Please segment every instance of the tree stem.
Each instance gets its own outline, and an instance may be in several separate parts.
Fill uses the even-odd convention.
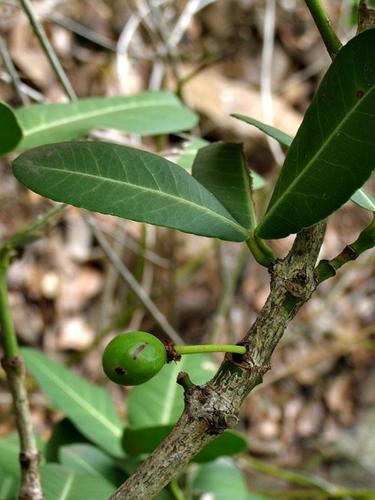
[[[333,29],[330,21],[326,13],[320,0],[305,0],[306,5],[310,11],[313,18],[328,52],[332,59],[336,56],[340,49],[341,49],[342,45],[336,34]]]

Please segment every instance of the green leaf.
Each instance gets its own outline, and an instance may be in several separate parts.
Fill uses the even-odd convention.
[[[0,439],[0,470],[14,477],[18,478],[20,473],[19,454],[20,449],[19,444],[19,437],[15,432],[9,435]]]
[[[222,456],[230,456],[238,454],[245,451],[248,447],[246,439],[238,432],[234,430],[227,430],[219,436],[213,441],[208,444],[205,448],[194,457],[193,461],[200,463],[208,462],[216,459]]]
[[[144,454],[150,454],[173,429],[173,425],[164,425],[162,426],[148,427],[137,429],[125,428],[123,436],[123,445],[124,449],[129,455],[136,456]],[[210,443],[197,455],[193,459],[194,462],[206,462],[211,461],[221,456],[228,456],[240,453],[247,449],[247,442],[240,433],[232,430],[227,430]]]
[[[36,148],[21,155],[14,162],[14,173],[18,180],[39,194],[80,207],[143,222],[170,227],[195,234],[235,241],[247,240],[248,232],[236,222],[216,198],[180,167],[159,156],[141,150],[113,144],[94,142],[78,142],[57,144]]]
[[[172,362],[164,366],[160,372],[147,383],[137,386],[132,390],[128,397],[128,416],[129,426],[133,429],[173,424],[177,421],[182,412],[184,405],[183,390],[181,386],[176,383],[177,376],[180,371],[186,371],[194,383],[198,384],[202,384],[208,381],[214,374],[217,367],[212,357],[205,355],[187,355],[182,357],[181,361],[177,363]]]
[[[183,151],[176,161],[176,163],[184,168],[190,172],[192,168],[194,162],[199,150],[211,143],[205,140],[200,138],[192,137],[190,141],[186,143]],[[251,170],[252,186],[253,190],[261,189],[265,184],[264,178],[257,173]]]
[[[246,481],[241,472],[231,459],[221,458],[213,462],[201,466],[193,482],[193,490],[196,495],[210,494],[216,500],[227,500],[231,499],[242,500],[264,500],[264,497],[250,493],[247,487]]]
[[[21,126],[17,118],[15,113],[12,108],[5,103],[0,101],[0,125],[2,137],[1,136],[0,151],[0,156],[14,150],[22,139],[22,131]]]
[[[61,465],[57,464],[47,464],[41,468],[41,479],[43,491],[45,496],[45,500],[80,500],[84,499],[97,500],[101,500],[106,499],[114,492],[115,488],[106,480],[90,474],[83,474],[72,471]]]
[[[192,175],[207,189],[217,198],[238,223],[250,230],[254,227],[255,221],[251,197],[251,182],[250,173],[247,168],[241,144],[227,143],[214,143],[199,150],[193,164],[192,171]]]
[[[369,211],[375,212],[375,197],[362,189],[359,189],[351,198],[351,200],[362,208]]]
[[[230,115],[244,121],[255,126],[264,132],[271,137],[275,139],[282,145],[288,147],[292,144],[293,138],[280,130],[276,128],[259,121],[253,118],[238,114],[234,114]],[[361,207],[367,210],[375,211],[375,201],[374,197],[365,192],[363,189],[358,189],[351,198],[351,202],[352,201]],[[253,182],[255,179],[254,185],[256,182],[256,178],[253,177]],[[258,176],[262,180],[264,178]],[[257,187],[253,187],[253,189],[257,189]],[[255,172],[251,174],[254,176]],[[263,188],[263,185],[259,186]]]
[[[266,213],[257,230],[258,234],[261,238],[280,238],[299,231],[325,218],[347,201],[357,189],[362,186],[374,168],[375,146],[374,138],[375,120],[375,29],[370,29],[357,36],[341,49],[326,74],[295,138],[290,148]]]
[[[281,146],[289,147],[293,140],[293,138],[279,129],[272,126],[264,123],[251,117],[240,114],[232,114],[231,116],[247,123],[254,126],[263,132],[270,137],[274,139],[279,142]]]
[[[210,143],[202,138],[192,137],[189,141],[185,143],[184,148],[182,152],[178,158],[177,157],[176,163],[185,169],[190,172],[196,156],[198,152],[202,147],[206,146]]]
[[[16,500],[19,488],[19,481],[12,476],[6,473],[0,468],[0,500]]]
[[[61,447],[59,453],[60,462],[68,468],[77,472],[86,473],[101,478],[103,477],[115,486],[119,486],[126,480],[127,476],[121,469],[117,467],[116,462],[104,452],[92,445],[81,443],[79,444],[73,444]]]
[[[19,478],[20,472],[20,468],[19,457],[20,449],[19,438],[18,434],[14,432],[0,439],[0,469],[16,478]],[[37,446],[42,456],[42,460],[44,460],[44,452],[45,444],[41,439],[39,435],[35,435],[36,439]]]
[[[69,417],[80,432],[93,442],[97,444],[114,456],[124,456],[121,447],[122,425],[121,421],[110,398],[103,388],[87,381],[69,370],[56,361],[49,358],[40,352],[29,348],[23,348],[22,352],[25,358],[27,368],[55,406],[63,411]]]
[[[46,445],[45,455],[47,462],[59,462],[59,451],[61,447],[75,443],[88,443],[88,439],[78,430],[68,418],[64,418],[56,423],[53,428],[52,433]]]
[[[49,104],[37,104],[13,110],[4,103],[0,103],[0,122],[2,133],[2,142],[0,148],[0,156],[16,149],[29,149],[40,145],[74,139],[85,135],[94,129],[103,128],[111,128],[124,132],[145,135],[163,134],[191,129],[197,122],[196,114],[184,107],[174,94],[164,91],[157,92],[144,92],[133,96],[119,97],[92,97],[67,103]]]

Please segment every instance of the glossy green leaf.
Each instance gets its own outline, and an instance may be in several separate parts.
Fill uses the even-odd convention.
[[[101,450],[92,445],[83,443],[77,443],[75,444],[67,445],[60,448],[59,455],[59,461],[68,468],[77,472],[86,473],[97,477],[106,479],[115,486],[119,486],[126,480],[127,476],[120,468],[118,468],[114,460]]]
[[[109,396],[103,388],[87,381],[69,370],[56,361],[33,349],[27,348],[22,350],[25,359],[27,368],[55,406],[63,411],[81,432],[89,439],[100,446],[114,456],[124,456],[121,447],[122,423]]]
[[[214,143],[199,150],[193,164],[192,171],[192,175],[216,197],[229,212],[238,223],[250,230],[254,227],[255,221],[251,196],[251,179],[249,170],[247,168],[241,144],[229,143]]]
[[[231,115],[257,127],[271,137],[275,139],[282,145],[289,147],[294,139],[280,130],[276,128],[263,123],[250,117],[242,115],[233,114]],[[351,200],[362,208],[371,211],[375,211],[375,198],[362,189],[358,189],[351,198]]]
[[[124,132],[145,135],[151,135],[175,132],[191,129],[197,122],[197,116],[191,111],[182,105],[176,96],[166,91],[144,92],[133,96],[111,97],[92,97],[71,102],[54,104],[38,104],[27,106],[14,110],[5,104],[0,102],[0,123],[2,134],[0,152],[1,156],[15,149],[26,150],[40,145],[74,139],[85,135],[94,129],[103,128],[115,129]]]
[[[173,425],[164,425],[162,426],[148,427],[137,429],[125,428],[123,436],[123,446],[125,450],[129,455],[136,456],[144,454],[150,454],[173,429]],[[229,456],[244,452],[247,448],[247,442],[241,434],[232,430],[227,430],[210,443],[199,453],[193,459],[194,462],[206,462],[211,461],[221,456]]]
[[[182,412],[184,405],[183,390],[181,386],[176,383],[177,376],[180,371],[186,371],[194,383],[198,384],[202,384],[208,381],[214,374],[217,367],[212,357],[205,355],[187,355],[182,357],[181,361],[177,363],[172,362],[162,368],[162,369],[156,376],[146,383],[135,387],[128,396],[128,406],[127,410],[128,416],[129,426],[133,429],[173,424],[177,421]]]
[[[199,138],[192,137],[190,141],[186,143],[183,151],[175,162],[190,172],[194,163],[194,162],[199,150],[211,143],[203,139]],[[253,190],[261,189],[265,184],[264,178],[257,173],[251,170],[252,186]]]
[[[362,208],[367,210],[370,211],[375,212],[375,197],[362,189],[359,189],[351,198],[351,200],[355,203]]]
[[[14,163],[14,173],[18,180],[37,193],[50,198],[84,208],[143,222],[165,226],[200,235],[236,241],[246,240],[248,236],[247,230],[239,225],[215,197],[179,166],[157,155],[133,148],[113,144],[94,142],[77,142],[44,146],[28,151],[17,158]]]
[[[14,110],[10,106],[5,103],[0,101],[0,122],[1,134],[0,151],[0,155],[3,155],[11,151],[15,150],[22,139],[22,131],[21,126],[17,118]]]
[[[108,498],[115,490],[112,484],[103,478],[100,478],[94,475],[78,473],[58,464],[47,464],[41,468],[41,479],[43,491],[45,496],[45,500],[80,500],[84,499],[97,500],[103,500]]]
[[[296,232],[325,218],[347,201],[357,189],[361,187],[370,175],[375,165],[375,143],[374,139],[375,121],[375,30],[371,29],[359,34],[340,50],[326,74],[290,148],[266,213],[257,230],[259,236],[263,238],[280,238]]]
[[[242,473],[232,460],[225,458],[221,458],[213,462],[201,466],[193,482],[193,490],[195,494],[200,496],[204,494],[209,495],[216,500],[227,500],[231,499],[242,500],[265,500],[265,497],[251,493],[247,487],[246,481]]]
[[[293,138],[279,129],[258,120],[254,118],[240,114],[232,114],[231,116],[247,123],[254,126],[263,132],[270,137],[274,139],[279,142],[281,146],[289,147],[293,140]]]

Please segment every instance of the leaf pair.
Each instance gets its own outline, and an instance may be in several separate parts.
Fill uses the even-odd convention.
[[[123,132],[144,135],[151,135],[178,132],[191,129],[197,122],[197,115],[182,105],[175,95],[165,91],[157,92],[144,92],[136,95],[123,97],[92,97],[67,103],[37,104],[14,110],[4,103],[0,102],[0,122],[2,133],[2,138],[0,148],[0,156],[14,150],[26,150],[40,145],[69,140],[88,134],[92,129],[105,128],[115,129]]]
[[[326,74],[289,150],[266,213],[256,231],[261,238],[280,238],[299,231],[325,218],[347,201],[365,182],[375,167],[375,29],[370,29],[354,38],[339,52]],[[288,136],[270,127],[245,117],[245,120],[257,126],[283,144],[289,146]],[[367,208],[373,205],[371,198],[360,192],[355,195],[354,201],[364,204]]]
[[[99,142],[72,143],[68,142],[36,148],[18,157],[13,164],[15,176],[30,189],[44,196],[80,207],[133,220],[164,226],[199,235],[234,241],[245,241],[248,237],[253,221],[250,193],[250,175],[246,167],[241,146],[237,144],[215,144],[200,150],[193,165],[192,176],[179,166],[155,154],[124,146]]]

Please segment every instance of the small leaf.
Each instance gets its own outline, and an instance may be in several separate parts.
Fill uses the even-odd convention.
[[[179,157],[177,158],[176,163],[185,169],[190,172],[196,156],[199,150],[203,147],[208,146],[209,142],[203,139],[195,137],[192,137],[184,146],[183,150]]]
[[[43,491],[45,496],[45,500],[80,500],[84,499],[97,500],[107,499],[114,492],[115,488],[106,480],[93,475],[79,473],[72,471],[61,465],[57,464],[45,464],[41,469],[41,479]]]
[[[51,436],[46,444],[45,456],[47,462],[59,462],[59,451],[61,447],[75,443],[89,443],[88,439],[78,430],[68,418],[63,418],[54,425]]]
[[[118,468],[115,461],[104,452],[92,445],[83,443],[62,446],[59,452],[60,463],[64,465],[68,468],[77,472],[86,473],[97,477],[106,479],[115,486],[119,486],[126,480],[127,476],[122,470]]]
[[[375,196],[371,195],[362,189],[360,189],[351,197],[351,201],[352,201],[362,208],[369,211],[375,212]]]
[[[289,150],[266,213],[257,230],[258,235],[262,238],[281,238],[316,223],[325,218],[347,201],[357,189],[361,187],[374,169],[375,145],[374,139],[375,121],[375,29],[370,29],[358,35],[340,50],[326,74],[295,138]]]
[[[125,451],[130,455],[135,456],[152,453],[161,442],[173,429],[173,425],[164,425],[162,426],[148,427],[137,429],[125,428],[123,438],[123,446]],[[240,433],[232,430],[227,430],[210,443],[199,453],[192,460],[199,463],[211,461],[221,456],[228,456],[240,453],[247,449],[247,443]]]
[[[5,103],[0,101],[0,126],[2,135],[1,140],[0,151],[0,155],[5,154],[15,149],[21,140],[22,138],[22,131],[21,126],[17,118],[15,113],[12,108]]]
[[[248,231],[239,225],[215,197],[179,166],[157,155],[133,148],[113,144],[94,142],[59,143],[58,144],[36,148],[19,156],[14,162],[14,173],[18,180],[39,194],[80,207],[143,222],[165,226],[200,235],[235,241],[247,240]]]
[[[253,494],[248,490],[244,476],[232,460],[225,458],[221,458],[213,462],[201,466],[194,480],[193,485],[194,493],[200,497],[205,494],[209,494],[216,500],[226,500],[230,499],[243,500],[265,500],[265,497],[259,495]]]
[[[128,396],[128,417],[129,425],[132,429],[136,429],[173,424],[177,421],[183,410],[184,404],[183,390],[181,386],[176,383],[177,376],[180,371],[187,371],[193,382],[197,384],[202,384],[208,381],[214,374],[216,370],[216,365],[211,357],[206,355],[197,355],[191,356],[187,355],[182,357],[181,361],[177,363],[172,362],[163,367],[161,371],[148,382],[134,388]]]
[[[87,381],[81,377],[73,373],[62,365],[39,352],[30,348],[23,348],[22,352],[25,358],[27,368],[33,375],[52,403],[69,417],[75,425],[87,438],[115,456],[124,456],[121,447],[122,425],[121,421],[110,398],[103,388]]]
[[[199,150],[211,143],[205,140],[200,138],[192,137],[190,141],[186,144],[183,151],[180,155],[176,161],[176,163],[184,168],[190,172],[192,168],[194,162]],[[265,184],[264,178],[257,173],[251,170],[252,186],[253,190],[261,189]]]
[[[264,123],[251,117],[240,114],[232,114],[231,116],[247,123],[254,126],[263,132],[270,137],[278,141],[280,145],[288,147],[292,144],[293,138],[279,129],[272,126]]]
[[[28,149],[45,144],[79,138],[94,129],[103,128],[115,129],[124,132],[145,135],[163,134],[182,131],[190,129],[197,124],[197,115],[182,105],[176,96],[166,91],[158,92],[144,92],[133,96],[109,97],[92,97],[67,103],[49,104],[38,104],[27,106],[14,110],[4,103],[0,103],[0,121],[2,133],[2,140],[0,148],[0,156],[16,149]]]
[[[229,212],[238,223],[250,230],[252,229],[255,223],[251,195],[251,184],[250,173],[247,168],[241,144],[227,143],[214,143],[199,150],[193,164],[192,171],[192,175],[208,190],[216,197]]]

